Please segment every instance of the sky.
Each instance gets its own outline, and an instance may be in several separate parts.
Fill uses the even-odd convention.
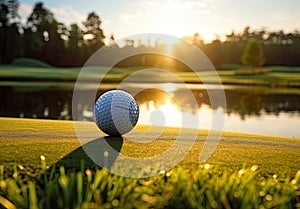
[[[102,28],[106,36],[113,34],[116,39],[122,38],[136,34],[145,33],[159,33],[171,35],[180,38],[187,35],[192,35],[197,32],[207,43],[217,37],[222,38],[233,31],[240,32],[247,26],[258,30],[264,28],[270,31],[275,31],[282,30],[286,32],[292,32],[296,30],[300,30],[300,0],[253,0],[249,1],[235,0],[84,0],[43,0],[45,7],[54,13],[56,19],[68,25],[75,23],[81,24],[86,18],[89,12],[96,12],[100,17],[102,21]],[[20,7],[19,12],[22,18],[26,19],[31,12],[36,0],[20,0]]]

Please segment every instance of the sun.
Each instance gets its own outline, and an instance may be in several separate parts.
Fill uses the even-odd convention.
[[[144,14],[144,24],[142,27],[147,31],[174,36],[180,39],[187,36],[191,36],[197,32],[200,33],[202,39],[206,42],[212,41],[215,37],[215,30],[213,29],[215,25],[208,21],[211,17],[209,8],[206,7],[206,3],[199,1],[168,0],[161,1],[156,0],[148,0],[153,3],[145,7]],[[172,45],[177,44],[168,42],[167,44]]]
[[[185,32],[186,28],[182,27],[188,24],[184,22],[184,20],[183,16],[186,16],[186,11],[182,10],[182,6],[179,1],[174,1],[166,0],[168,1],[164,1],[155,8],[155,20],[152,26],[153,30],[157,32],[166,34],[178,37],[182,37]],[[170,42],[166,44],[176,44],[174,43],[170,43]]]

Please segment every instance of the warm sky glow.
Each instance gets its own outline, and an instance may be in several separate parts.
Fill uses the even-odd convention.
[[[44,0],[46,7],[50,9],[58,20],[68,24],[76,22],[81,23],[86,17],[89,12],[94,11],[99,15],[103,21],[103,29],[106,35],[114,34],[116,39],[139,33],[163,33],[180,37],[193,34],[199,32],[202,38],[208,41],[212,40],[218,35],[223,36],[233,30],[240,32],[246,26],[250,26],[255,29],[265,28],[269,30],[276,30],[293,31],[296,29],[300,30],[300,0],[290,0],[286,1],[278,0],[254,0],[250,1],[230,0],[132,0],[128,1],[122,0],[113,0],[109,1],[101,0],[91,0],[87,1],[77,0]],[[27,17],[30,12],[35,0],[20,0],[21,4],[20,13],[22,17]]]

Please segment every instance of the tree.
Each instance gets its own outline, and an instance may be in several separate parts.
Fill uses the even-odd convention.
[[[65,44],[65,40],[63,40],[68,38],[66,29],[67,30],[64,24],[56,21],[55,19],[48,27],[43,33],[47,32],[48,34],[48,38],[44,40],[46,41],[46,42],[44,46],[44,52],[46,57],[46,61],[53,64],[63,66],[61,65],[65,65],[65,54],[64,56],[66,49]]]
[[[31,14],[28,18],[27,23],[28,26],[25,31],[24,36],[25,42],[24,42],[28,52],[27,56],[36,58],[41,59],[52,64],[62,64],[64,57],[65,46],[65,42],[64,38],[67,38],[67,30],[64,24],[59,22],[55,19],[53,14],[46,8],[44,6],[42,2],[37,2]]]
[[[69,35],[67,43],[67,48],[68,52],[67,56],[68,64],[71,66],[76,66],[83,65],[85,61],[84,54],[84,47],[83,36],[84,34],[81,28],[75,23],[70,25]]]
[[[20,27],[20,18],[18,14],[19,2],[16,0],[10,0],[6,1],[4,0],[0,0],[0,63],[9,63],[21,53],[21,39],[19,31]]]
[[[109,39],[109,46],[115,46],[116,45],[115,38],[113,34],[112,33]]]
[[[264,55],[262,47],[257,41],[251,40],[253,41],[248,41],[242,56],[241,60],[244,65],[250,66],[253,68],[258,67],[263,65],[265,60],[264,57]]]
[[[74,49],[75,50],[79,48],[77,47],[82,47],[83,43],[83,32],[79,26],[75,23],[73,24],[71,24],[69,32],[68,46],[70,49]]]
[[[50,36],[49,31],[49,27],[54,21],[54,17],[52,13],[47,9],[44,6],[42,2],[37,2],[39,3],[36,3],[31,14],[30,15],[27,20],[27,27],[24,32],[24,48],[26,48],[26,56],[32,57],[44,60],[43,53],[45,46],[49,40]]]
[[[88,14],[87,20],[83,22],[83,26],[84,25],[86,30],[85,33],[85,39],[86,43],[90,50],[90,54],[91,52],[92,54],[104,45],[104,38],[105,38],[101,25],[102,22],[100,18],[95,12],[92,12]]]
[[[203,45],[204,44],[202,39],[201,38],[201,37],[199,33],[195,33],[193,36],[192,43],[193,44],[198,47],[201,48]]]

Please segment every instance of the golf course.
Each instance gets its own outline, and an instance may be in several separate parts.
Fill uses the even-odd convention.
[[[279,1],[187,0],[76,1],[64,0],[0,0],[0,209],[236,209],[300,209],[300,48],[300,0]]]
[[[28,208],[32,209],[43,208],[227,208],[300,208],[300,138],[232,132],[224,131],[217,146],[205,162],[199,162],[199,156],[204,150],[209,130],[197,130],[195,141],[186,156],[173,168],[165,169],[163,165],[155,167],[147,166],[140,170],[140,178],[123,177],[97,165],[84,150],[85,146],[96,146],[98,142],[105,141],[121,155],[139,159],[145,159],[157,156],[169,149],[176,141],[180,132],[186,141],[191,140],[191,130],[187,128],[165,127],[138,125],[130,132],[122,137],[104,137],[94,122],[15,118],[1,117],[0,122],[0,208]],[[37,60],[20,58],[10,65],[0,67],[0,85],[25,94],[53,87],[59,91],[72,88],[81,68],[62,68],[54,67]],[[223,85],[256,86],[262,88],[266,95],[274,93],[285,96],[287,89],[295,95],[299,94],[300,78],[300,67],[265,67],[255,71],[247,67],[234,65],[225,65],[217,71]],[[90,73],[85,75],[84,81],[94,83],[100,76],[104,84],[115,84],[145,67],[113,67],[107,74],[104,67],[88,67]],[[150,71],[135,77],[131,82],[144,83],[142,82],[163,83],[177,82],[170,79],[168,74],[157,77]],[[172,73],[186,83],[202,83],[194,72],[183,72],[172,69]],[[198,76],[206,82],[213,84],[219,82],[215,75],[209,71],[198,71]],[[79,140],[77,127],[83,130],[89,140],[85,143]],[[149,168],[156,175],[148,177]]]

